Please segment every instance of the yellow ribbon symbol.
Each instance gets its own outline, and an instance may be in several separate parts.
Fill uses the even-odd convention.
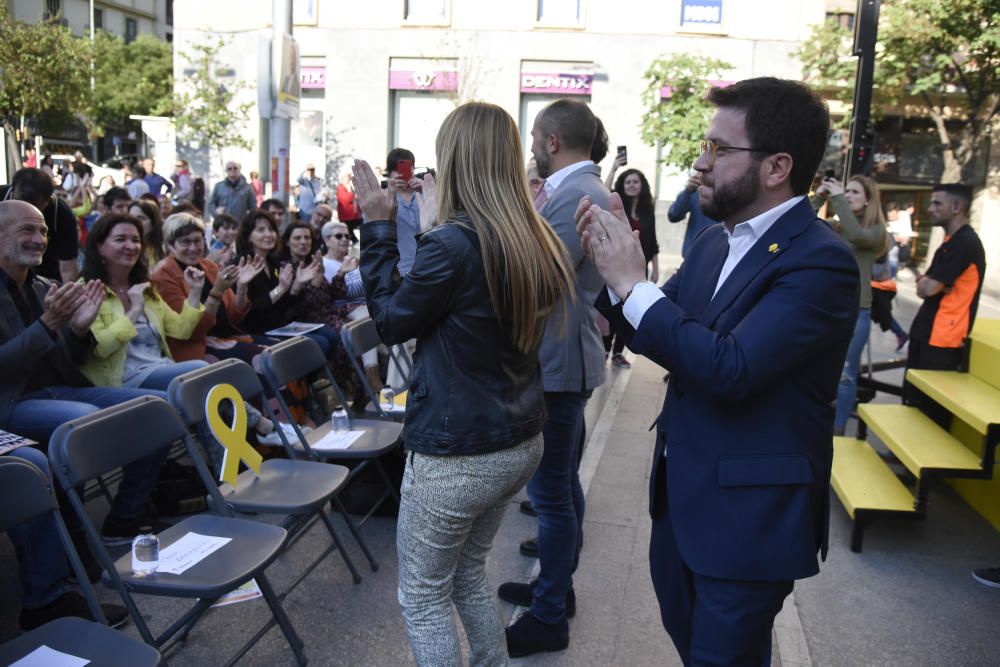
[[[776,253],[779,249],[779,247],[777,243],[772,243],[769,247],[768,249],[770,253]]]
[[[223,459],[221,480],[236,487],[240,461],[244,462],[254,473],[259,475],[263,457],[246,441],[247,415],[243,399],[237,389],[229,384],[220,384],[213,387],[206,396],[206,417],[212,434],[223,446],[225,450]],[[233,420],[231,425],[226,425],[219,411],[221,401],[229,399],[233,407]]]

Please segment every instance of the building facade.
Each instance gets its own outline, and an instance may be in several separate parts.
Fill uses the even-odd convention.
[[[47,0],[8,0],[12,16],[16,20],[33,23],[52,18],[60,19],[78,36],[89,35],[92,22],[94,27],[123,37],[128,43],[141,34],[152,34],[168,42],[173,40],[173,0],[92,0]],[[93,22],[91,18],[91,3],[93,7]]]

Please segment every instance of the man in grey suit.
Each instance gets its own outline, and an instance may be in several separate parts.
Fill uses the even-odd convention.
[[[501,585],[498,595],[505,600],[531,609],[507,629],[507,643],[511,658],[565,649],[569,643],[567,617],[575,614],[575,597],[572,590],[572,574],[577,567],[580,535],[584,511],[584,498],[577,471],[580,451],[585,438],[584,409],[592,391],[605,380],[604,352],[592,305],[604,282],[586,257],[575,229],[574,212],[583,196],[607,203],[609,193],[601,181],[599,169],[589,157],[601,126],[586,104],[566,99],[554,102],[537,114],[532,131],[532,151],[540,177],[545,178],[540,214],[547,219],[566,246],[576,268],[576,299],[558,307],[549,319],[540,352],[543,373],[547,419],[544,429],[544,453],[540,465],[528,486],[528,493],[538,517],[538,553],[540,568],[538,580],[528,584],[512,582]]]

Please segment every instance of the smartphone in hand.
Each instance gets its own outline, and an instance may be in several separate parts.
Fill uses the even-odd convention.
[[[617,147],[617,155],[622,158],[622,162],[627,164],[627,147],[623,145]]]
[[[407,182],[409,182],[413,177],[413,161],[408,159],[402,159],[397,162],[397,167],[396,171],[398,172],[400,178]]]

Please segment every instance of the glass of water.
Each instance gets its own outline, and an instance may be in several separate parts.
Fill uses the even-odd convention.
[[[135,537],[132,543],[131,557],[133,573],[137,576],[148,576],[153,574],[157,571],[159,562],[159,541],[156,535],[151,532],[146,532]],[[143,527],[142,530],[151,531],[150,527]]]
[[[394,407],[394,401],[395,397],[394,390],[390,387],[386,386],[380,390],[379,399],[379,404],[381,409],[386,412],[391,411]]]

